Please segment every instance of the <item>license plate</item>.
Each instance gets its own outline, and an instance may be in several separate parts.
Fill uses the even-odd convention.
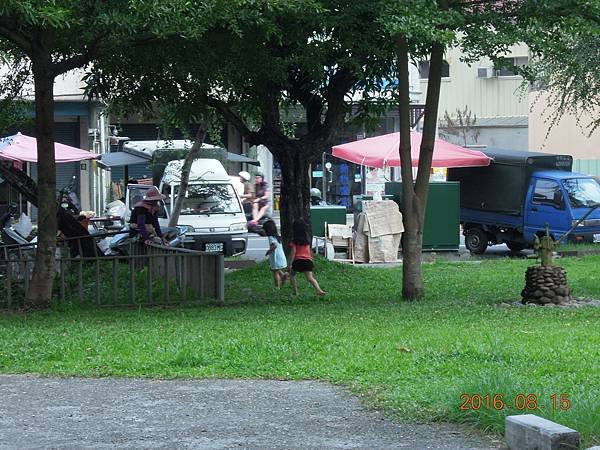
[[[210,252],[222,252],[223,250],[223,243],[206,243],[205,246],[205,251]]]
[[[593,237],[593,242],[598,243],[600,243],[600,234],[594,234]]]

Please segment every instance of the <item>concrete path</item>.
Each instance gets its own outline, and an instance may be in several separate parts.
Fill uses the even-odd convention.
[[[356,398],[339,388],[321,382],[243,381],[214,380],[182,381],[165,381],[130,379],[64,379],[14,375],[0,375],[0,449],[27,449],[54,448],[59,449],[156,448],[231,449],[485,449],[498,448],[485,437],[469,436],[454,425],[421,425],[396,423],[384,418],[380,412],[363,410]]]

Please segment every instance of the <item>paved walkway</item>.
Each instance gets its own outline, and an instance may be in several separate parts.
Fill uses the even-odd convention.
[[[0,449],[76,448],[97,449],[117,448],[252,449],[439,449],[449,450],[498,448],[487,438],[469,435],[452,425],[421,425],[396,423],[384,418],[380,412],[364,410],[356,399],[343,390],[325,383],[308,381],[296,382],[269,381],[185,380],[165,381],[130,379],[65,379],[15,375],[0,375]]]

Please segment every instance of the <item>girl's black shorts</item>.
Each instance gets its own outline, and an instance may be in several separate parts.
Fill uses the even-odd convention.
[[[292,262],[292,270],[295,272],[311,272],[313,271],[314,265],[312,260],[304,259],[297,259]]]

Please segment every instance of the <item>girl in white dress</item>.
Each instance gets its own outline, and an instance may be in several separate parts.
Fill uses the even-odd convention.
[[[288,277],[287,273],[283,271],[287,266],[287,262],[275,222],[270,220],[263,224],[263,229],[268,239],[269,245],[269,249],[266,253],[266,256],[269,256],[270,268],[273,275],[275,288],[279,289],[282,283],[286,281]]]

